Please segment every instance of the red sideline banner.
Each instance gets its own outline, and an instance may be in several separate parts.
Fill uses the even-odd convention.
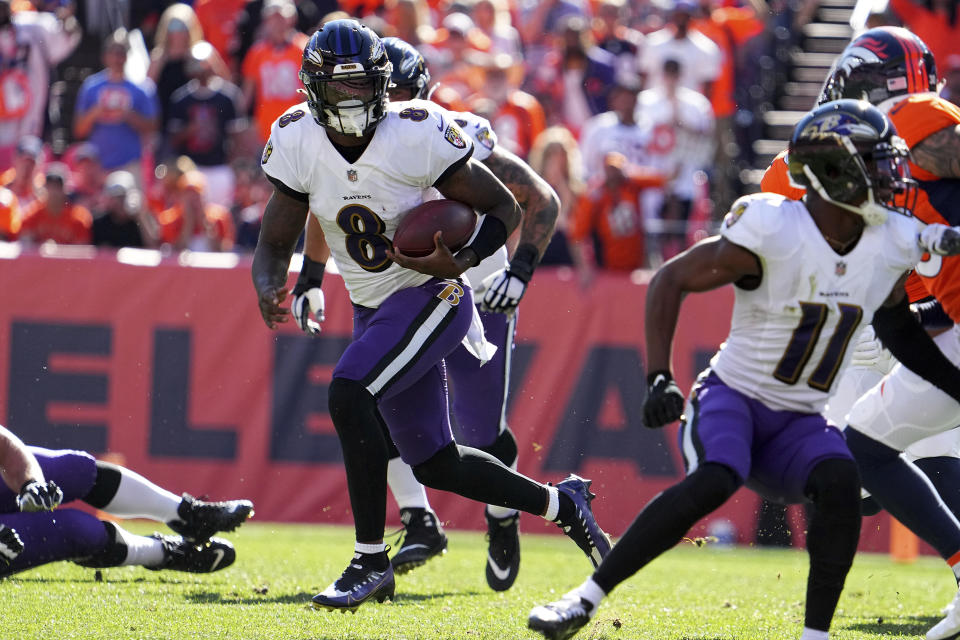
[[[255,500],[257,520],[346,523],[352,521],[338,442],[327,412],[327,389],[333,367],[351,338],[351,305],[339,277],[326,278],[327,318],[319,338],[305,336],[291,323],[272,333],[261,322],[250,277],[249,256],[224,265],[195,254],[191,260],[166,258],[149,267],[132,264],[113,253],[70,252],[59,257],[28,252],[0,261],[0,413],[4,423],[31,445],[121,453],[127,465],[171,490]],[[683,476],[675,426],[651,431],[640,424],[645,389],[643,315],[646,285],[625,275],[602,275],[584,291],[569,270],[541,268],[521,305],[508,420],[520,443],[519,471],[537,479],[557,481],[571,471],[592,479],[597,517],[607,531],[619,536],[649,499]],[[687,388],[727,334],[732,297],[729,289],[687,297],[673,349],[679,383]],[[739,543],[753,542],[759,498],[744,490],[691,533],[704,536],[712,519],[732,521]],[[433,491],[430,499],[441,518],[453,528],[483,528],[482,506],[458,497]],[[865,521],[862,547],[873,550],[887,550],[886,515]],[[523,528],[532,532],[556,530],[532,517]],[[397,522],[395,504],[388,505],[388,522]]]

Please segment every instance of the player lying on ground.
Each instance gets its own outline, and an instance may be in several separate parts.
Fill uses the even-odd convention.
[[[489,122],[471,113],[448,112],[448,118],[455,121],[474,142],[473,158],[483,163],[513,194],[523,210],[518,245],[511,261],[505,246],[466,272],[487,340],[497,349],[490,360],[483,365],[463,344],[444,358],[447,377],[454,391],[452,411],[458,423],[461,443],[485,452],[516,469],[518,454],[517,443],[505,417],[517,308],[538,261],[551,239],[559,211],[559,200],[553,189],[524,162],[500,146]],[[395,572],[401,575],[447,550],[447,539],[421,485],[389,438],[388,485],[399,507],[404,530],[403,543],[390,560]],[[518,510],[487,504],[485,512],[488,528],[488,554],[485,574],[488,585],[499,592],[510,588],[518,575],[520,559]],[[314,240],[324,237],[315,216],[310,216],[307,226],[303,268],[294,289],[290,310],[301,329],[314,336],[319,332],[319,324],[308,316],[310,311],[319,322],[325,313],[320,277],[312,278],[310,274],[322,273],[328,252]],[[394,102],[428,98],[431,77],[418,50],[399,38],[389,37],[382,39],[392,66],[389,99]]]
[[[383,426],[420,483],[486,503],[536,514],[556,523],[596,565],[610,548],[590,509],[589,482],[573,475],[554,487],[525,478],[483,451],[455,444],[450,430],[443,358],[461,345],[476,314],[471,291],[458,277],[497,251],[520,221],[519,206],[506,187],[481,164],[470,158],[474,144],[442,110],[426,100],[387,105],[390,64],[379,36],[353,19],[326,22],[305,47],[301,74],[308,96],[307,102],[290,108],[274,125],[261,162],[275,189],[265,211],[252,274],[262,317],[270,329],[290,318],[283,305],[289,260],[310,212],[316,217],[354,305],[354,338],[335,367],[329,389],[329,410],[341,444],[356,533],[355,555],[340,578],[312,600],[318,608],[353,609],[369,599],[383,601],[395,592],[394,574],[383,542],[389,449]],[[407,212],[422,202],[430,186],[448,198],[461,201],[483,215],[471,242],[453,255],[436,235],[434,253],[419,259],[393,253],[391,237]]]
[[[940,254],[960,252],[960,230],[940,225],[922,226],[893,202],[895,194],[909,191],[907,151],[887,117],[867,103],[847,100],[826,104],[800,120],[790,141],[791,178],[810,187],[803,203],[764,193],[739,199],[725,219],[719,236],[701,242],[660,268],[650,284],[646,305],[649,388],[644,407],[644,424],[657,428],[684,416],[681,433],[687,478],[650,501],[591,578],[556,602],[532,609],[528,624],[549,638],[569,638],[593,616],[601,600],[622,582],[679,541],[693,524],[722,505],[744,483],[769,499],[814,504],[807,537],[810,565],[802,640],[826,640],[835,608],[857,547],[860,528],[860,488],[856,466],[839,430],[821,415],[836,377],[850,358],[847,347],[851,338],[876,315],[911,316],[903,300],[902,280],[924,250]],[[734,283],[736,295],[729,337],[695,385],[686,406],[671,373],[671,345],[682,299],[687,293],[705,291]],[[953,366],[943,357],[923,369]],[[921,330],[915,342],[931,341]]]
[[[96,460],[86,452],[28,447],[10,431],[0,425],[0,474],[4,483],[0,488],[0,577],[56,561],[71,560],[86,567],[141,566],[154,570],[166,569],[202,573],[220,570],[233,563],[236,556],[234,548],[227,540],[211,537],[215,532],[234,530],[252,514],[253,506],[249,501],[205,502],[185,494],[181,497],[165,490],[127,468]],[[181,535],[134,535],[113,522],[101,520],[83,511],[69,508],[58,508],[61,503],[79,500],[113,515],[124,518],[146,518],[165,523]]]

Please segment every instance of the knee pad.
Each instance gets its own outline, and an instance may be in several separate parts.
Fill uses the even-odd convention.
[[[816,465],[810,474],[804,493],[813,501],[817,508],[832,512],[847,511],[854,513],[859,517],[861,506],[861,485],[856,463],[850,460],[841,458],[834,458],[825,460]]]
[[[460,460],[460,456],[456,443],[451,443],[425,461],[412,467],[415,478],[425,486],[442,490],[449,490],[448,486],[456,473]]]
[[[485,447],[480,447],[481,450],[493,456],[502,462],[505,466],[511,466],[516,462],[518,455],[518,445],[512,432],[509,428],[505,428],[499,435],[492,445]]]
[[[688,476],[680,483],[668,491],[676,490],[676,509],[684,513],[699,518],[701,514],[709,513],[717,509],[738,490],[742,482],[733,470],[724,465],[716,463],[705,463]]]

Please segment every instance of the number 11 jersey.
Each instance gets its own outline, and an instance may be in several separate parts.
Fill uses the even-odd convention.
[[[773,409],[820,413],[825,406],[834,382],[849,360],[849,344],[887,298],[900,277],[918,261],[922,253],[918,243],[919,222],[915,219],[891,212],[883,225],[867,226],[854,248],[843,256],[835,252],[819,230],[803,203],[773,194],[763,193],[739,198],[725,218],[720,232],[723,238],[756,254],[763,272],[759,286],[749,290],[747,281],[735,287],[735,302],[729,335],[710,365],[724,383]]]

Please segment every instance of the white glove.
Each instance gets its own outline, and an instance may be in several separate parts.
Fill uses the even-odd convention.
[[[929,224],[921,231],[919,241],[921,246],[931,254],[943,256],[950,256],[960,254],[960,229],[937,223]]]
[[[294,318],[301,330],[310,335],[318,335],[321,331],[320,323],[324,321],[325,300],[321,288],[310,288],[301,294],[293,295],[291,306],[291,311]],[[312,312],[316,320],[309,317]]]
[[[509,270],[502,270],[489,275],[483,280],[482,287],[486,290],[481,303],[481,308],[486,311],[508,313],[512,311],[517,307],[527,288],[527,283]]]
[[[852,353],[851,366],[874,369],[886,373],[892,357],[876,336],[874,329],[871,325],[867,325],[860,333]]]
[[[22,512],[28,512],[51,511],[61,504],[64,494],[54,481],[45,482],[33,481],[26,483],[21,489],[17,498],[18,509]]]
[[[0,566],[12,563],[20,554],[25,549],[22,541],[14,529],[0,523]]]

